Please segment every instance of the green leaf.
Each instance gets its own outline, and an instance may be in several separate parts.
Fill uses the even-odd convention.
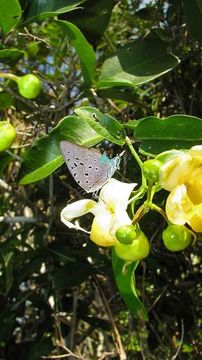
[[[77,9],[78,5],[86,1],[84,0],[56,0],[58,1],[52,0],[28,0],[28,3],[23,18],[23,25],[36,21],[40,21],[45,19],[48,17],[53,17],[58,15],[64,13]]]
[[[139,122],[140,120],[141,122],[141,118],[138,122],[138,120],[131,120],[124,124],[124,128],[132,129],[133,130],[138,126]]]
[[[6,34],[18,23],[21,16],[21,8],[19,2],[16,0],[6,0],[0,0],[0,27],[1,27],[4,34]]]
[[[179,63],[179,59],[169,52],[167,43],[162,41],[157,35],[152,34],[151,36],[147,36],[146,38],[137,40],[117,50],[117,55],[106,60],[103,65],[102,71],[97,84],[97,88],[104,88],[116,86],[128,86],[133,87],[150,81],[164,74],[172,69]]]
[[[145,151],[153,154],[157,154],[163,151],[171,149],[187,149],[202,142],[202,120],[196,117],[185,115],[178,114],[180,115],[174,115],[164,119],[160,119],[155,117],[149,117],[142,119],[141,118],[138,122],[134,122],[134,128],[135,132],[134,137],[142,142],[141,149]],[[128,122],[131,124],[132,129],[132,122]]]
[[[14,105],[14,100],[13,96],[3,91],[1,92],[0,93],[0,110],[7,108],[9,108]]]
[[[24,185],[38,181],[48,176],[59,167],[61,166],[64,161],[61,155],[59,145],[60,140],[68,140],[88,147],[96,144],[104,138],[100,136],[89,126],[87,121],[76,116],[67,116],[59,122],[59,123],[48,135],[38,139],[32,147],[27,153],[21,168],[19,176],[21,178],[20,183]]]
[[[89,42],[96,46],[98,43],[102,35],[105,31],[110,20],[113,8],[115,5],[115,0],[87,0],[82,6],[81,8],[76,11],[72,13],[68,13],[65,17],[69,21],[73,22],[82,31]]]
[[[202,33],[201,29],[202,23],[202,1],[200,0],[191,0],[193,1],[187,0],[183,0],[184,8],[185,15],[187,24],[190,31],[193,36],[194,37],[199,41],[201,42],[202,40]]]
[[[68,37],[69,37],[70,41],[75,48],[77,52],[78,56],[80,60],[82,73],[84,78],[84,80],[87,86],[90,86],[94,78],[95,69],[96,61],[96,56],[94,51],[92,47],[88,42],[80,30],[73,24],[69,22],[60,20],[57,20],[56,22]]]
[[[0,176],[3,176],[5,170],[10,162],[13,161],[13,157],[5,151],[1,152],[0,153]]]
[[[125,261],[119,258],[116,254],[114,250],[112,250],[112,262],[113,270],[117,286],[119,290],[120,294],[128,308],[133,315],[138,315],[142,316],[146,321],[147,319],[147,313],[144,306],[138,297],[137,292],[135,286],[135,281],[134,272],[138,265],[138,262],[134,262],[127,265]]]
[[[0,50],[0,63],[8,64],[11,65],[15,64],[16,62],[24,56],[24,52],[17,49],[11,48],[9,49],[4,49]]]
[[[77,286],[87,279],[88,277],[94,273],[94,269],[92,265],[89,263],[80,261],[79,264],[76,262],[67,263],[60,268],[55,274],[53,281],[54,287],[57,289],[65,289]]]
[[[110,88],[105,88],[97,90],[98,95],[101,97],[115,99],[117,99],[129,102],[134,103],[136,98],[136,93],[134,87],[124,86],[114,86]]]
[[[100,111],[95,108],[91,107],[80,107],[75,110],[75,113],[87,121],[90,126],[100,135],[104,137],[106,139],[116,144],[120,145],[124,145],[125,143],[125,135],[126,137],[125,131],[122,125],[114,118],[110,115],[106,114],[102,114]]]

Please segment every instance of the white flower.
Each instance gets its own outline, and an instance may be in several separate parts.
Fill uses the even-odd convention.
[[[92,241],[101,246],[114,246],[116,242],[115,232],[119,226],[130,224],[131,220],[126,212],[129,197],[133,189],[137,185],[134,183],[130,184],[121,182],[111,178],[103,187],[100,192],[98,202],[88,199],[80,200],[66,206],[61,212],[61,221],[70,228],[74,228],[88,233],[90,233],[79,225],[78,221],[72,222],[72,220],[91,212],[94,216],[91,228],[90,237]]]

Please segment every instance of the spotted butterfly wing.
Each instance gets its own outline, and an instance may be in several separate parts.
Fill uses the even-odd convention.
[[[61,141],[60,144],[61,151],[68,168],[75,180],[86,192],[94,192],[98,190],[107,182],[110,177],[112,177],[118,166],[120,162],[119,155],[112,159],[109,159],[106,155],[102,155],[97,149],[91,148],[87,148],[68,141]]]

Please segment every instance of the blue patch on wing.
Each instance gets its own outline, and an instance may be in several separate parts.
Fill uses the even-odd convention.
[[[108,155],[103,154],[101,158],[100,159],[100,164],[102,165],[108,163],[110,163],[110,159],[106,156]]]

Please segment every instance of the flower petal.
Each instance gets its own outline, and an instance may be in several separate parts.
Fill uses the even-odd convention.
[[[190,153],[192,157],[195,157],[199,159],[200,163],[202,163],[202,145],[198,145],[193,147],[189,150],[189,154]]]
[[[102,212],[95,216],[95,217],[92,224],[90,236],[91,240],[100,246],[112,246],[116,243],[116,239],[114,235],[112,234],[111,233],[111,227],[114,219],[114,215],[108,211],[107,210],[103,212]]]
[[[186,185],[180,185],[175,188],[169,195],[167,199],[166,206],[166,213],[168,217],[168,218],[173,224],[182,225],[183,225],[190,220],[190,219],[193,215],[193,205],[191,201],[187,195],[187,190],[185,186]]]
[[[174,158],[170,160],[160,167],[160,174],[159,180],[162,187],[166,190],[171,191],[177,186],[184,183],[186,181],[187,175],[191,173],[192,167],[191,169],[192,157],[187,153],[182,153],[181,155]]]
[[[103,187],[100,192],[99,201],[103,202],[114,212],[117,206],[122,208],[123,211],[127,208],[128,202],[129,197],[133,189],[137,184],[135,183],[129,183],[131,184],[121,182],[115,179],[111,178]]]
[[[192,172],[189,175],[186,183],[185,184],[185,185],[187,189],[187,193],[190,199],[194,205],[198,205],[198,204],[202,203],[202,166],[200,166],[195,168],[194,168]]]
[[[71,221],[75,218],[77,218],[90,212],[92,213],[96,210],[97,204],[95,201],[88,199],[83,199],[67,205],[61,212],[61,220],[64,224],[70,228],[74,228],[78,230],[81,230],[87,233],[90,233],[84,229],[85,228],[80,227],[78,223],[72,223]]]
[[[131,220],[128,215],[126,211],[121,208],[114,214],[110,210],[104,209],[95,216],[92,226],[91,231],[90,237],[92,241],[101,246],[114,246],[117,241],[115,234],[118,227],[125,225],[131,224]]]
[[[199,233],[201,232],[202,234],[202,204],[199,205],[195,206],[194,207],[193,216],[188,222],[188,223],[195,232],[199,232]]]

